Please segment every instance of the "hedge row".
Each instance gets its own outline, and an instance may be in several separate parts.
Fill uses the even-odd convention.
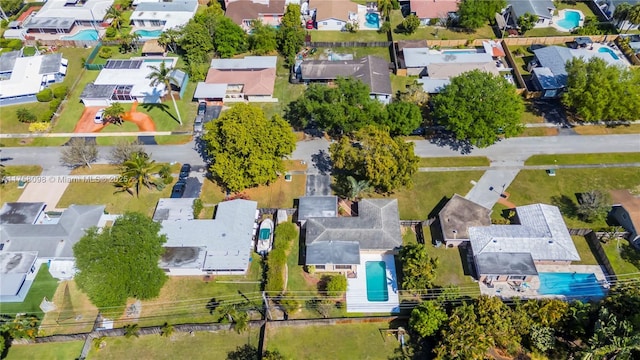
[[[294,240],[296,240],[298,235],[297,228],[294,223],[284,223],[277,226],[275,230],[274,246],[271,252],[267,255],[266,268],[266,280],[265,291],[272,293],[279,294],[285,291],[285,273],[287,258],[287,254],[291,248]]]

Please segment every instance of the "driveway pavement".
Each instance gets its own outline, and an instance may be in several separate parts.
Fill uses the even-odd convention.
[[[485,171],[485,172],[465,197],[465,198],[474,202],[486,208],[491,209],[497,203],[500,196],[515,178],[520,171],[517,169],[503,169],[497,168]]]
[[[38,179],[42,179],[44,182],[29,182],[17,202],[45,202],[47,211],[55,210],[59,201],[66,190],[69,184],[68,182],[64,181],[57,177],[39,176]],[[10,183],[9,186],[17,186],[17,183]]]

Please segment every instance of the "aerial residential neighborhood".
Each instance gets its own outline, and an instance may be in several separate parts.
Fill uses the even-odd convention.
[[[42,1],[0,0],[0,359],[545,359],[640,359],[640,2],[636,0],[55,0]]]

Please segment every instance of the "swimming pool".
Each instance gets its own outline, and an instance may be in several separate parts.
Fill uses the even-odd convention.
[[[369,261],[365,263],[366,284],[367,294],[367,300],[371,302],[381,302],[389,300],[387,285],[386,268],[386,263],[383,261]]]
[[[162,33],[162,30],[138,30],[134,33],[140,35],[141,38],[148,38],[152,39],[159,38]]]
[[[379,19],[379,14],[377,13],[367,13],[365,16],[365,24],[364,22],[365,27],[370,28],[376,29],[380,28]]]
[[[609,47],[603,46],[604,47],[600,47],[598,50],[599,53],[609,53],[614,60],[619,60],[619,58],[617,54],[611,49]]]
[[[604,292],[602,286],[593,273],[543,273],[539,273],[540,286],[538,293],[545,295],[561,295],[574,298],[591,297],[604,297]]]
[[[581,13],[577,11],[565,10],[564,13],[564,18],[557,20],[556,24],[567,31],[571,31],[574,28],[578,27],[581,19]]]
[[[63,40],[98,40],[99,36],[99,34],[97,30],[89,29],[85,30],[82,30],[75,34],[71,36],[64,36],[59,39]]]

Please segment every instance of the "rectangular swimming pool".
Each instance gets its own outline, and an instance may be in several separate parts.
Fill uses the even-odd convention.
[[[538,292],[543,295],[561,295],[573,298],[594,297],[604,297],[604,291],[599,281],[593,273],[539,273],[540,287]]]
[[[366,287],[367,291],[367,300],[373,302],[379,302],[388,301],[389,299],[387,284],[386,269],[386,263],[383,261],[367,261],[365,265]]]

